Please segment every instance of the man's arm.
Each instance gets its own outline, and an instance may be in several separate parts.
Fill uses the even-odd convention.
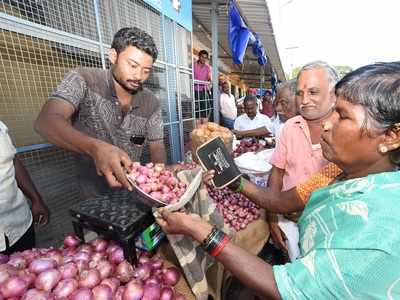
[[[51,100],[44,105],[35,123],[35,130],[51,143],[62,148],[90,156],[94,160],[98,174],[105,176],[111,187],[124,187],[131,189],[130,185],[126,178],[123,166],[128,169],[132,162],[127,154],[122,150],[115,146],[89,136],[73,128],[70,121],[71,117],[74,112],[74,107],[69,102],[61,100]]]
[[[166,152],[163,140],[159,141],[151,142],[150,141],[149,146],[151,161],[154,163],[166,163]]]
[[[42,199],[33,182],[32,181],[30,176],[21,162],[16,156],[14,159],[15,176],[18,186],[25,195],[31,200],[32,208],[31,207],[33,217],[35,222],[39,222],[39,225],[43,224],[44,225],[49,222],[49,211],[46,205]]]
[[[238,138],[243,137],[251,137],[266,136],[271,134],[269,130],[265,127],[264,126],[256,129],[243,131],[233,130],[233,132]]]

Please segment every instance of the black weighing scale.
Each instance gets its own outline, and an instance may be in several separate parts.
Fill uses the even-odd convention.
[[[137,260],[135,244],[135,240],[144,230],[155,222],[151,209],[140,202],[135,200],[135,193],[124,191],[118,191],[82,201],[70,208],[70,213],[72,217],[72,221],[75,234],[84,242],[83,228],[88,229],[95,232],[99,235],[112,239],[120,243],[123,249],[125,258],[132,264],[136,266]]]

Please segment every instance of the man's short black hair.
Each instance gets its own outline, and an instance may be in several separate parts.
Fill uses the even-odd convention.
[[[198,53],[199,57],[203,55],[207,55],[207,57],[209,57],[209,53],[205,50],[201,50],[200,52],[199,50],[199,55]]]
[[[248,103],[253,102],[257,103],[257,99],[256,95],[250,94],[251,95],[247,95],[244,99],[244,104]]]
[[[148,54],[153,58],[153,62],[155,62],[158,56],[158,51],[153,39],[149,34],[142,30],[136,27],[127,27],[119,30],[114,36],[111,47],[115,49],[118,54],[125,50],[129,46],[133,46],[139,49]]]

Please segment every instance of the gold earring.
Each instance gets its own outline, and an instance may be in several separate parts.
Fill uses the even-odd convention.
[[[383,154],[388,152],[388,150],[387,146],[381,144],[378,148],[379,152]]]

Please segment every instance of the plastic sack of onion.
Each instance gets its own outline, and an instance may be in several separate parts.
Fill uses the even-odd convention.
[[[123,250],[117,243],[99,238],[94,240],[87,244],[81,244],[77,236],[69,235],[64,241],[64,246],[60,248],[34,249],[15,253],[9,256],[0,255],[0,299],[45,300],[140,300],[181,300],[186,298],[174,289],[182,274],[174,267],[164,267],[164,261],[157,257],[151,258],[142,253],[139,259],[139,266],[135,268],[124,259]]]

